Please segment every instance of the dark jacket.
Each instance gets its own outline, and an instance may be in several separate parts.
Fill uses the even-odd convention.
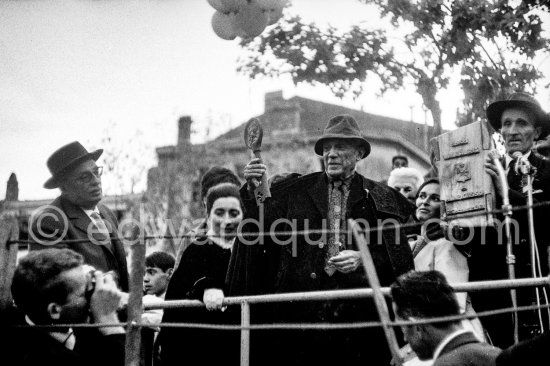
[[[486,343],[479,342],[473,333],[469,332],[460,335],[451,340],[443,349],[436,360],[434,360],[433,366],[456,366],[460,365],[469,366],[491,366],[495,365],[495,360],[501,350]]]
[[[97,206],[101,216],[110,232],[110,245],[98,245],[90,241],[78,243],[65,243],[61,242],[50,245],[52,241],[60,239],[68,240],[77,239],[90,239],[87,234],[88,228],[92,224],[90,219],[83,210],[66,199],[60,196],[33,217],[30,229],[31,239],[44,241],[48,244],[34,244],[30,246],[30,250],[36,250],[50,248],[66,248],[74,250],[84,257],[84,262],[93,266],[97,269],[105,272],[113,270],[117,273],[120,288],[124,291],[128,291],[128,271],[124,246],[118,235],[118,223],[116,217],[106,206],[99,204]]]
[[[124,361],[125,334],[102,335],[97,329],[87,328],[74,328],[74,332],[76,341],[74,349],[70,350],[58,341],[54,339],[42,328],[18,328],[14,325],[26,325],[24,317],[20,312],[13,310],[10,314],[9,324],[2,320],[2,343],[3,347],[2,364],[8,366],[41,366],[45,365],[68,366],[80,365],[85,366],[122,366]]]
[[[528,365],[532,366],[539,365],[546,365],[548,362],[548,356],[550,348],[550,331],[527,341],[521,342],[505,350],[496,358],[496,366],[505,366]]]
[[[508,278],[508,266],[506,262],[507,248],[507,239],[504,229],[504,216],[498,215],[503,225],[497,230],[487,229],[483,238],[477,228],[471,244],[466,251],[470,273],[470,281],[500,280]],[[515,278],[530,278],[532,269],[530,256],[528,214],[526,210],[517,210],[512,213],[512,227],[512,233],[513,253],[515,257]],[[513,345],[513,319],[510,313],[491,317],[485,317],[480,320],[488,332],[493,344],[503,348]],[[547,246],[550,241],[550,231],[544,226],[550,214],[550,206],[542,206],[533,209],[535,228],[535,233],[540,260],[542,275],[548,276]],[[530,164],[537,169],[533,184],[533,198],[535,204],[550,201],[550,162],[531,153],[529,157]],[[497,290],[470,293],[475,311],[485,311],[512,306],[509,290]],[[537,321],[535,312],[519,312],[520,341],[531,337],[536,328]],[[523,306],[534,304],[536,299],[534,288],[523,288],[517,290],[518,305]],[[525,194],[516,190],[510,189],[509,194],[510,202],[513,207],[526,206],[527,202]],[[501,202],[497,202],[497,207],[500,208]]]
[[[215,365],[219,364],[230,365],[239,365],[239,331],[218,330],[193,328],[162,328],[158,338],[158,343],[160,347],[161,366],[168,366],[185,364],[194,365]],[[195,299],[202,301],[204,290],[210,288],[226,289],[226,276],[231,250],[222,248],[203,237],[199,237],[184,251],[179,265],[172,276],[166,293],[165,300]],[[165,309],[162,323],[186,323],[219,324],[238,323],[238,316],[240,309],[236,307],[230,307],[223,311],[208,311],[203,307],[193,308]]]
[[[344,289],[369,287],[362,267],[349,274],[336,273],[329,277],[324,271],[328,237],[322,234],[301,235],[268,235],[262,244],[239,243],[234,250],[230,268],[231,294],[287,293],[292,292]],[[361,329],[336,331],[281,331],[280,335],[273,331],[267,334],[265,359],[260,362],[292,364],[327,364],[338,361],[343,364],[368,360],[375,365],[389,360],[385,338],[380,329],[370,330]],[[243,231],[253,236],[243,238],[251,241],[259,229],[268,232],[272,231],[311,230],[328,229],[328,184],[325,172],[318,172],[292,179],[272,187],[272,198],[265,201],[263,215],[244,186],[241,192],[245,207],[245,219],[255,219],[260,225],[252,221],[244,226]],[[379,320],[372,299],[284,303],[264,307],[264,312],[253,310],[257,321],[302,323],[321,322],[347,322]],[[395,190],[356,174],[351,181],[347,207],[347,218],[360,219],[374,229],[385,219],[397,225],[406,221],[414,209],[410,203]],[[412,255],[404,231],[390,229],[379,232],[373,230],[369,236],[371,253],[382,286],[389,286],[398,275],[413,269]],[[358,250],[354,239],[346,243],[345,249]],[[368,338],[372,347],[365,347],[364,337]],[[286,352],[276,352],[283,348]],[[278,221],[279,225],[273,226]]]

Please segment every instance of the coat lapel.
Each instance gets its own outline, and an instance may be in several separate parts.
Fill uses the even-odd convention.
[[[66,199],[62,196],[61,203],[62,201],[62,206],[63,210],[74,227],[83,232],[87,238],[88,227],[92,224],[90,218],[86,214],[82,208],[75,205]]]
[[[80,230],[84,234],[83,238],[89,238],[88,233],[88,229],[93,224],[91,220],[81,207],[75,205],[62,197],[62,204],[63,210],[72,224],[74,228]],[[111,228],[107,227],[110,229],[113,227],[113,223],[106,219],[107,216],[102,205],[98,205],[98,208],[102,217],[106,223],[106,226],[110,224]],[[105,248],[111,255],[114,255],[112,248],[112,245],[102,245],[101,247]],[[113,237],[113,231],[111,231],[110,236]]]
[[[324,219],[328,218],[328,185],[327,180],[324,173],[320,173],[317,179],[312,186],[306,187],[306,189],[312,200]]]
[[[348,215],[350,211],[351,213],[352,208],[363,199],[365,198],[366,194],[366,190],[363,189],[362,184],[362,180],[360,176],[356,173],[353,178],[350,185],[348,200],[347,204],[348,210]]]

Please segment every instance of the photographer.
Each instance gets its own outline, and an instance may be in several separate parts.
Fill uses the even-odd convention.
[[[72,327],[20,327],[27,325],[85,324],[118,323],[117,309],[121,300],[122,294],[118,289],[112,275],[103,273],[83,264],[83,259],[81,255],[69,249],[47,249],[36,252],[32,252],[22,259],[16,269],[11,287],[15,305],[14,313],[9,317],[10,323],[5,331],[8,355],[8,364],[29,366],[50,364],[63,365],[122,365],[124,360],[125,329],[120,326],[92,328]]]

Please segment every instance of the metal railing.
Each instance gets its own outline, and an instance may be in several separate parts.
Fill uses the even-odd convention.
[[[371,288],[272,294],[249,296],[228,297],[223,300],[223,306],[241,306],[241,325],[225,325],[180,323],[176,324],[162,323],[158,327],[201,327],[213,329],[236,329],[241,331],[241,365],[248,366],[250,362],[250,331],[254,329],[335,329],[378,326],[385,327],[392,327],[410,324],[415,322],[396,322],[381,318],[381,322],[363,322],[340,324],[274,324],[254,325],[250,324],[251,305],[281,302],[320,301],[367,298],[375,297],[376,290]],[[152,326],[141,322],[142,311],[150,309],[167,309],[205,306],[202,302],[195,300],[172,300],[150,303],[144,306],[142,302],[142,287],[145,253],[145,241],[154,238],[141,233],[138,243],[131,246],[131,263],[143,265],[133,265],[130,277],[130,295],[128,303],[128,319],[127,323],[101,324],[73,324],[74,327],[85,327],[126,326],[126,366],[138,366],[140,362],[141,333],[140,328]],[[18,224],[15,218],[4,218],[0,223],[0,297],[0,310],[12,301],[9,289],[15,266],[18,244],[27,242],[18,240]],[[469,292],[530,287],[550,286],[550,277],[461,283],[450,284],[457,292]],[[531,307],[515,307],[478,313],[473,315],[464,315],[425,320],[419,322],[433,322],[489,316],[501,313],[512,313],[525,310],[548,308],[548,305]],[[550,202],[543,202],[524,207],[514,207],[514,210],[523,210],[529,207],[548,206]],[[377,290],[385,297],[389,296],[389,288],[383,286]],[[394,226],[386,228],[374,228],[370,230],[395,230]],[[304,234],[318,232],[311,230],[303,233],[292,232],[292,234]],[[504,211],[495,209],[496,214]],[[74,239],[66,242],[76,242]]]

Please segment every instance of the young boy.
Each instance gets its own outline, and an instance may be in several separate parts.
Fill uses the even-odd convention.
[[[145,262],[146,268],[143,283],[144,295],[143,302],[145,303],[163,300],[167,289],[170,278],[172,274],[175,263],[175,258],[167,253],[158,251],[152,253],[146,257]],[[142,320],[147,323],[154,324],[160,323],[163,313],[161,309],[146,310],[142,316]]]

